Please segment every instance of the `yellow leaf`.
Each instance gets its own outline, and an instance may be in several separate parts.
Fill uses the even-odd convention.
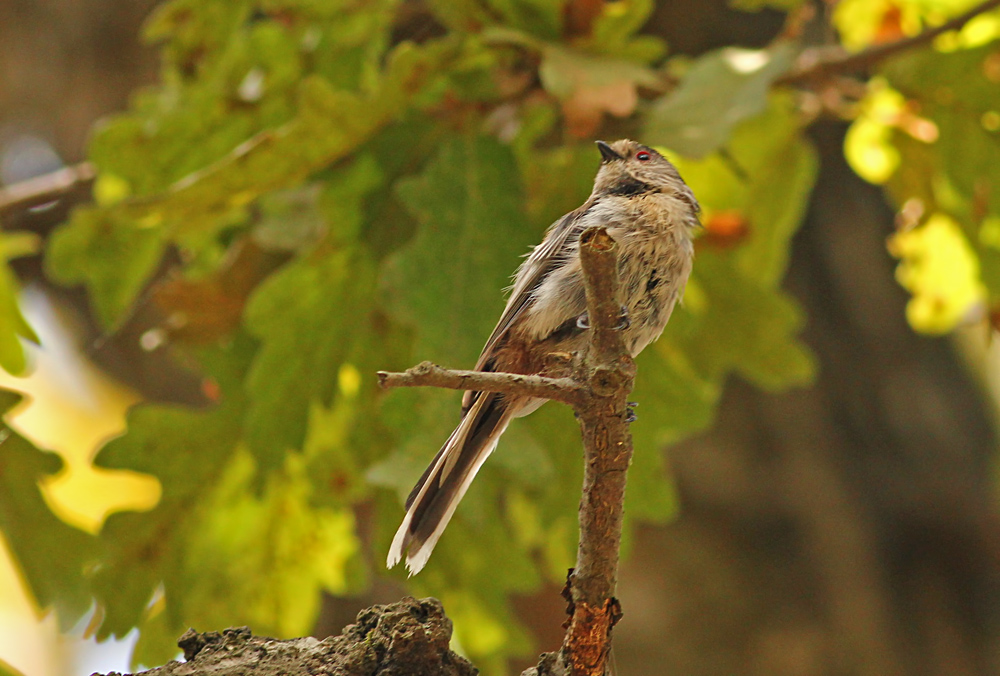
[[[115,174],[103,172],[97,178],[94,184],[93,191],[94,201],[101,206],[111,206],[124,200],[132,194],[132,190],[129,183],[125,178]]]
[[[880,184],[889,179],[900,165],[900,154],[892,142],[893,130],[905,106],[905,100],[899,92],[882,83],[875,82],[868,96],[861,102],[861,111],[846,135],[844,151],[847,161],[858,175],[871,183]]]
[[[901,260],[896,272],[897,281],[913,295],[906,309],[908,321],[918,331],[937,334],[946,333],[968,318],[985,302],[986,292],[981,280],[978,259],[955,221],[943,214],[938,213],[931,216],[924,225],[895,235],[889,241],[890,252]]]

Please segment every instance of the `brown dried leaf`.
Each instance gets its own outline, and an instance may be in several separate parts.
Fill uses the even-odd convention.
[[[570,133],[578,137],[590,136],[596,131],[605,113],[620,117],[632,115],[638,102],[637,87],[642,86],[655,89],[660,87],[660,81],[653,71],[637,63],[621,59],[595,56],[555,46],[547,46],[543,52],[543,60],[538,73],[546,90],[560,100]]]
[[[594,135],[600,125],[604,112],[619,117],[627,117],[634,111],[638,101],[636,87],[633,82],[623,80],[611,84],[600,86],[580,86],[570,98],[562,102],[562,110],[565,117],[568,131],[575,137],[584,138]]]
[[[171,338],[193,344],[205,344],[229,336],[239,324],[247,298],[254,288],[288,256],[265,252],[248,238],[234,247],[227,262],[215,273],[202,279],[192,280],[177,276],[165,280],[154,287],[152,293],[154,303],[164,316],[164,328]]]

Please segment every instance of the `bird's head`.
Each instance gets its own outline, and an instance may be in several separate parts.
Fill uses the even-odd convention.
[[[596,141],[602,157],[602,164],[595,180],[594,195],[612,195],[631,196],[659,192],[691,194],[689,190],[681,178],[675,166],[658,152],[649,147],[627,139],[622,139],[609,144],[602,141]]]

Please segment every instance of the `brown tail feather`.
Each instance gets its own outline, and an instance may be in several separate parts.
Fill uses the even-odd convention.
[[[411,575],[419,571],[424,565],[472,480],[485,460],[492,452],[511,418],[511,408],[498,394],[484,394],[479,396],[473,406],[428,467],[407,500],[407,513],[394,539],[386,562],[390,568],[402,558],[403,550],[407,551],[406,563]]]

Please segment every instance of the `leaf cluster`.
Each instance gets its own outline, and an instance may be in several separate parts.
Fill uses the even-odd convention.
[[[940,36],[932,49],[909,52],[882,64],[860,101],[845,147],[847,158],[862,177],[886,187],[886,194],[899,210],[897,231],[889,240],[889,250],[901,260],[897,273],[898,281],[913,294],[906,313],[914,329],[938,335],[987,317],[994,326],[1000,287],[1000,124],[1000,41],[1000,13],[993,9],[970,22],[960,31]],[[942,7],[933,2],[903,3],[903,11],[880,29],[906,34],[940,18]],[[856,3],[843,9],[842,24],[854,35],[871,35],[873,19]]]

